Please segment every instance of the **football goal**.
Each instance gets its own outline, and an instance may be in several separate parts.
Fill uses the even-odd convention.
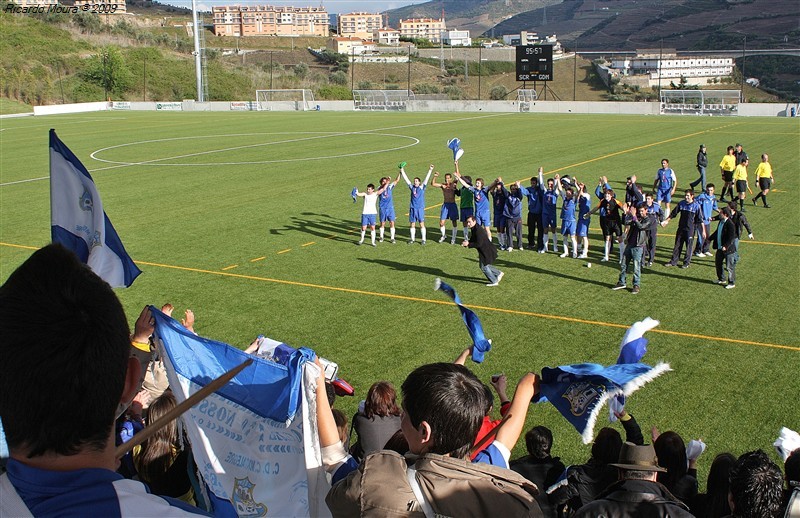
[[[356,110],[405,110],[407,101],[414,99],[414,93],[407,90],[353,90],[354,105]]]
[[[538,99],[538,95],[536,89],[517,89],[517,99],[520,112],[530,112],[530,103]]]
[[[256,90],[256,105],[258,111],[266,111],[270,110],[277,111],[306,111],[318,109],[312,91],[308,89],[266,89],[266,90]]]
[[[737,115],[740,96],[740,90],[662,90],[660,97],[660,114],[714,115]]]

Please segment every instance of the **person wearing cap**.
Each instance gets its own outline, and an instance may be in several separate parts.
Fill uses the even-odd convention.
[[[621,448],[618,463],[609,464],[619,469],[619,480],[610,486],[593,501],[580,508],[574,516],[576,518],[588,518],[607,517],[624,518],[628,517],[645,518],[665,517],[676,518],[693,516],[689,511],[687,506],[672,495],[666,487],[656,481],[657,473],[667,471],[658,465],[658,460],[653,445],[636,445],[627,441]]]
[[[696,159],[696,165],[698,172],[700,175],[698,179],[690,183],[690,187],[694,189],[699,183],[704,192],[706,188],[706,169],[708,165],[708,160],[706,146],[701,144],[698,151]]]

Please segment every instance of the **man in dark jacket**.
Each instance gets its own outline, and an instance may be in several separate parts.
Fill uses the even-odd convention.
[[[627,272],[631,262],[633,262],[633,294],[638,294],[640,290],[641,265],[644,254],[644,250],[647,244],[651,229],[657,224],[654,215],[648,214],[646,203],[642,202],[636,208],[630,205],[624,219],[624,223],[628,226],[624,255],[620,265],[621,269],[618,282],[612,289],[616,290],[625,289]]]
[[[676,498],[661,484],[656,481],[657,472],[667,471],[659,466],[653,445],[638,446],[627,441],[620,450],[619,463],[611,464],[619,469],[620,480],[598,496],[596,500],[581,507],[575,515],[575,518],[600,518],[605,517],[624,518],[628,517],[645,518],[659,518],[663,517],[678,518],[693,516],[685,505]]]
[[[696,159],[696,167],[700,176],[698,179],[690,183],[690,186],[693,190],[699,184],[701,185],[701,189],[704,193],[706,189],[706,171],[708,164],[707,150],[705,145],[701,144],[698,151]]]
[[[497,257],[497,250],[495,246],[491,241],[487,232],[482,228],[476,228],[476,219],[471,216],[465,222],[470,231],[470,241],[466,240],[461,244],[465,247],[474,248],[478,249],[479,259],[479,266],[489,281],[488,286],[492,287],[498,285],[504,274],[503,272],[493,266],[493,264]]]
[[[710,240],[714,249],[716,250],[715,261],[718,284],[727,284],[725,287],[729,289],[735,288],[735,267],[737,260],[737,251],[735,242],[736,234],[735,226],[730,217],[731,213],[729,208],[725,207],[720,211],[720,220],[716,231],[711,235]],[[726,264],[728,275],[727,283],[724,278],[723,267],[723,262]]]

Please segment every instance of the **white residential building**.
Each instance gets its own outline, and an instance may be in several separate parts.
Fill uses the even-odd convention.
[[[447,45],[454,46],[471,46],[472,42],[469,31],[463,30],[447,30],[442,33],[443,44]]]
[[[400,33],[398,30],[386,27],[374,31],[372,36],[374,40],[383,45],[393,46],[397,46],[399,43]]]
[[[732,75],[734,65],[734,58],[718,56],[678,56],[674,48],[662,51],[658,49],[648,49],[638,50],[636,57],[626,56],[612,59],[610,68],[622,77],[625,83],[625,77],[633,78],[638,77],[646,79],[648,86],[657,86],[660,79],[663,86],[684,76],[690,84],[704,84],[711,80],[718,79]]]
[[[415,38],[426,39],[435,43],[439,43],[441,39],[442,34],[446,29],[445,19],[419,18],[421,19],[401,19],[399,23],[400,36],[406,38]]]

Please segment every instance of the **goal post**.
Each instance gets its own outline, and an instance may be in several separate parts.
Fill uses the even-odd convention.
[[[276,111],[308,111],[318,109],[316,105],[313,93],[310,89],[265,89],[261,90],[256,90],[256,107],[258,111],[267,111],[271,110]]]

